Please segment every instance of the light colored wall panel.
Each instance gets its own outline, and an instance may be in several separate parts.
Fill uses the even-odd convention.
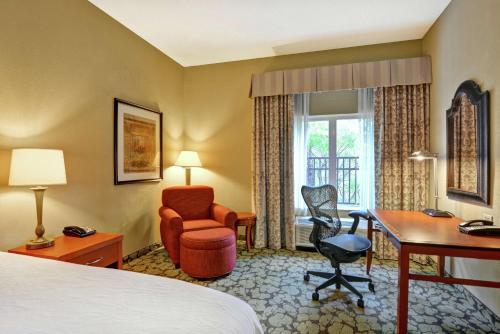
[[[182,112],[183,68],[153,47],[86,1],[49,0],[39,1],[2,0],[0,4],[0,183],[0,250],[5,250],[23,243],[34,235],[36,220],[34,195],[28,188],[7,186],[11,148],[23,147],[57,148],[65,151],[68,185],[50,187],[46,194],[44,209],[44,224],[48,236],[60,234],[65,225],[93,226],[99,231],[124,233],[124,255],[159,240],[157,210],[160,204],[161,189],[167,185],[183,182],[181,169],[166,167],[172,164],[176,151],[182,149],[183,123]],[[165,165],[164,182],[113,186],[113,97],[118,97],[160,110],[164,113],[164,157]]]
[[[433,81],[431,88],[431,150],[439,153],[438,170],[438,178],[440,201],[440,208],[448,210],[465,219],[482,218],[483,213],[492,214],[498,226],[500,221],[500,104],[498,96],[500,89],[500,63],[497,58],[500,53],[500,39],[496,37],[500,31],[500,22],[497,17],[500,12],[500,1],[492,0],[469,1],[465,0],[454,0],[429,31],[423,41],[423,53],[432,57]],[[446,194],[446,113],[456,89],[460,83],[469,79],[475,80],[483,90],[489,90],[491,95],[490,104],[491,130],[491,187],[493,187],[492,206],[484,207],[447,199]],[[486,279],[498,281],[500,277],[500,262],[453,259],[447,266],[455,276],[477,279]],[[470,287],[469,289],[492,309],[496,314],[500,315],[500,291],[496,289]]]

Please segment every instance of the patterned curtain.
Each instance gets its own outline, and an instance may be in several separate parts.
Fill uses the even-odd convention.
[[[408,159],[411,153],[418,150],[429,150],[429,84],[398,86],[380,88],[375,88],[374,108],[375,112],[374,120],[375,172],[375,203],[377,208],[392,210],[421,210],[427,206],[429,177],[427,162],[416,162]],[[398,256],[396,249],[385,238],[381,233],[374,233],[374,249],[378,258],[397,260]],[[429,259],[424,255],[412,255],[412,259],[421,263],[427,263]]]
[[[284,247],[291,250],[295,249],[295,243],[293,173],[293,118],[294,100],[293,95],[279,95],[281,96],[254,97],[253,132],[253,202],[257,218],[255,244],[257,248],[268,247],[272,249],[278,249]]]

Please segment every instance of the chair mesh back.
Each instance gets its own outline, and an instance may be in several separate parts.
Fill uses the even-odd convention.
[[[301,191],[304,200],[312,216],[326,218],[330,224],[330,228],[316,223],[310,237],[310,241],[315,245],[320,241],[324,239],[338,234],[341,228],[341,222],[337,210],[337,189],[332,185],[322,185],[324,186],[316,187],[302,186]]]

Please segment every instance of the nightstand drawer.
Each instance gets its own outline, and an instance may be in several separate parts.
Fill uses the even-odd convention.
[[[96,250],[71,259],[68,259],[67,262],[75,263],[78,264],[89,265],[97,267],[105,267],[111,264],[118,262],[119,254],[119,243],[115,243]]]

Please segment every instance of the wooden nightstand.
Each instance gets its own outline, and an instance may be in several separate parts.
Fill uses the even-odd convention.
[[[42,249],[28,250],[24,245],[10,250],[8,252],[19,254],[44,258],[79,264],[88,265],[99,267],[110,267],[120,269],[122,268],[122,245],[123,235],[108,233],[99,233],[83,238],[63,236],[56,237],[54,246]]]

